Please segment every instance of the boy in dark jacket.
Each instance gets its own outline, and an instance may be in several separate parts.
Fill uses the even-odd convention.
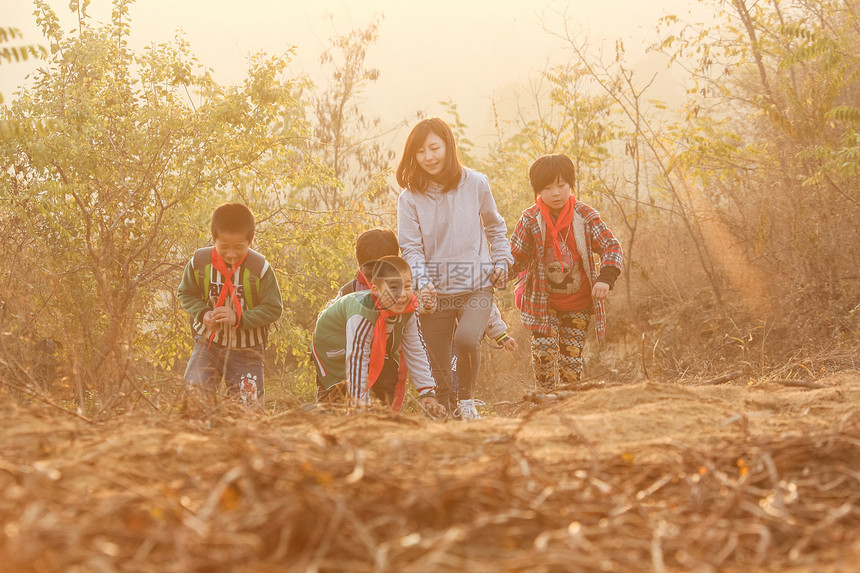
[[[356,240],[355,253],[359,268],[355,279],[343,285],[339,291],[338,296],[343,296],[357,291],[370,289],[369,279],[376,261],[386,256],[399,256],[399,246],[396,234],[389,229],[375,228],[362,232]]]

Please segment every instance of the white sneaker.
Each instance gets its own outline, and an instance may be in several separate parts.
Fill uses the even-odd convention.
[[[486,405],[483,401],[474,399],[468,399],[466,400],[458,400],[458,405],[453,414],[456,419],[458,417],[462,420],[470,420],[481,419],[482,416],[477,412],[477,407]]]

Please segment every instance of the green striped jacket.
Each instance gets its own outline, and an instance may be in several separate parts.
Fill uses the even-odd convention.
[[[380,312],[375,308],[370,291],[359,291],[338,298],[319,314],[313,336],[313,352],[319,383],[326,389],[338,383],[346,381],[348,393],[352,402],[358,405],[370,404],[370,395],[368,391],[368,371],[375,324]],[[417,315],[413,312],[407,312],[387,319],[387,351],[398,364],[401,356],[405,359],[413,384],[420,397],[435,395],[436,383],[431,372],[428,353],[419,326]]]
[[[247,257],[233,277],[242,309],[241,319],[231,338],[230,347],[247,348],[266,343],[270,326],[279,318],[283,310],[281,295],[274,271],[263,256],[254,250],[249,250]],[[213,246],[196,250],[186,267],[177,293],[181,304],[190,316],[192,329],[196,334],[210,336],[202,320],[204,314],[214,306],[224,285],[224,276],[212,267],[211,261]],[[212,342],[226,347],[225,334],[219,329]]]

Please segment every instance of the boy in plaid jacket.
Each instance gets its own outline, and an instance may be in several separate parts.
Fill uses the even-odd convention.
[[[542,156],[531,165],[529,177],[537,202],[524,211],[513,232],[511,246],[514,261],[513,272],[522,274],[516,294],[524,326],[532,332],[532,361],[535,378],[540,390],[549,391],[559,382],[576,385],[582,376],[582,353],[589,321],[593,314],[598,342],[603,340],[605,332],[605,300],[622,270],[622,247],[595,209],[576,199],[571,193],[575,180],[575,169],[572,160],[563,154]],[[601,260],[599,271],[595,268],[593,252],[600,254]]]

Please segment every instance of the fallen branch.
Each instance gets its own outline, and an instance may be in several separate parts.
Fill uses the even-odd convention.
[[[733,380],[743,375],[743,371],[734,371],[715,378],[700,382],[698,385],[717,385],[725,383]]]
[[[641,361],[642,370],[644,375],[647,380],[651,380],[647,369],[645,355],[645,333],[643,332],[642,336],[640,357]]]
[[[777,379],[773,380],[768,380],[768,382],[776,383],[784,386],[791,387],[797,387],[804,388],[817,389],[828,388],[829,386],[821,384],[816,382],[810,381],[795,380],[785,379]]]

